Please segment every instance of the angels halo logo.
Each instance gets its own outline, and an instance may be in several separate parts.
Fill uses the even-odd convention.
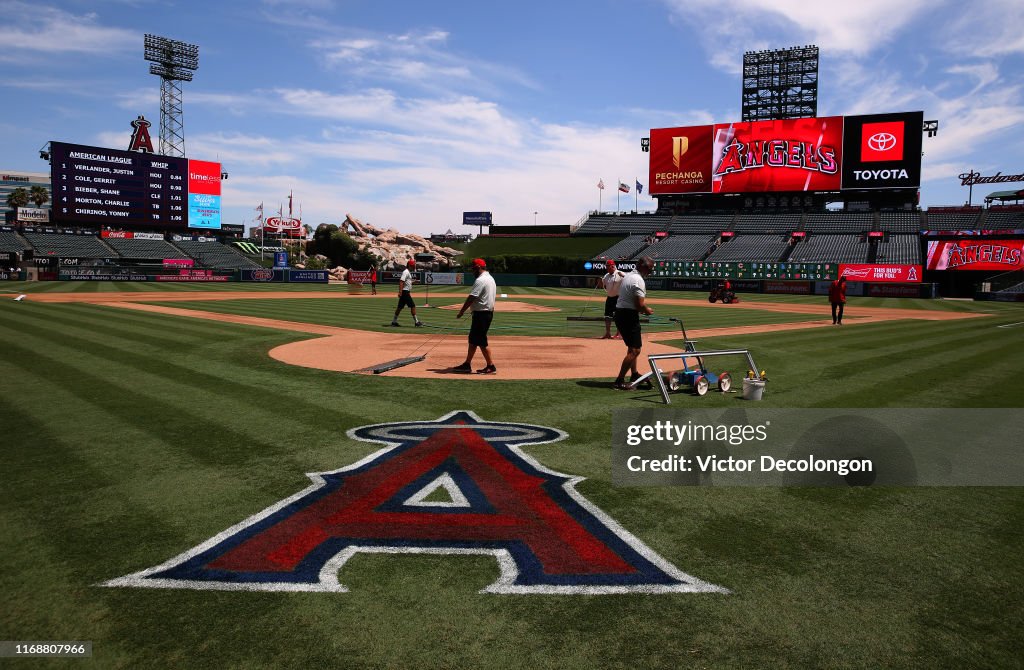
[[[636,538],[575,490],[582,478],[551,471],[520,450],[523,446],[557,442],[568,436],[558,429],[524,424],[484,421],[470,411],[455,411],[436,420],[369,425],[349,430],[348,437],[385,446],[359,461],[334,471],[308,474],[313,484],[158,566],[105,582],[103,586],[236,590],[347,592],[338,574],[356,553],[480,554],[494,557],[501,576],[480,592],[510,594],[579,594],[729,592],[683,573]]]

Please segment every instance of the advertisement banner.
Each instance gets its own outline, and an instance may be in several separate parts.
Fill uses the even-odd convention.
[[[290,237],[302,237],[301,220],[295,218],[283,217],[268,217],[265,222],[264,229],[264,234],[268,235]]]
[[[650,169],[649,176],[649,194],[670,193],[702,193],[711,191],[711,172],[714,126],[709,125],[694,127],[651,129]]]
[[[153,233],[135,232],[134,235],[134,239],[164,241],[164,235],[160,233]],[[130,237],[133,235],[129,232],[128,235]]]
[[[194,259],[179,259],[163,259],[162,264],[164,268],[179,267],[184,267],[189,268],[194,267],[195,263]]]
[[[838,190],[841,185],[840,169],[842,158],[843,117],[822,117],[818,118],[792,119],[715,125],[714,130],[712,176],[712,191],[718,193],[735,193],[777,191],[807,191]]]
[[[922,267],[918,265],[886,265],[864,264],[840,264],[839,276],[846,276],[848,281],[873,282],[887,282],[916,283],[921,282]]]
[[[764,284],[764,293],[775,294],[810,294],[811,290],[811,284],[807,282],[794,282],[766,281]]]
[[[923,112],[867,115],[846,117],[843,140],[844,151],[842,171],[842,189],[880,188],[916,188],[920,186]]]
[[[240,273],[240,280],[246,282],[283,282],[285,279],[283,270],[274,270],[265,268],[259,269],[243,269]]]
[[[1009,271],[1024,268],[1024,240],[994,240],[961,239],[945,241],[934,240],[927,243],[926,264],[927,270],[984,270]]]
[[[118,231],[113,231],[103,230],[101,233],[101,238],[106,239],[134,239],[134,232]]]
[[[371,271],[363,271],[349,270],[347,274],[347,282],[350,284],[369,284],[371,281]]]
[[[437,273],[429,271],[425,273],[425,283],[436,285],[462,285],[464,280],[464,273]]]
[[[898,285],[872,284],[867,287],[866,295],[870,297],[886,297],[909,298],[916,298],[927,297],[922,295],[922,288],[918,285]]]
[[[182,274],[180,275],[156,275],[153,279],[159,282],[227,282],[231,278],[227,276],[223,276],[200,274]]]
[[[16,218],[18,222],[35,223],[48,223],[50,219],[50,209],[41,208],[19,207],[16,210]]]
[[[329,277],[328,271],[324,270],[298,270],[292,269],[287,272],[287,281],[291,283],[328,283]]]
[[[188,164],[188,226],[192,228],[221,229],[221,163],[189,159]]]

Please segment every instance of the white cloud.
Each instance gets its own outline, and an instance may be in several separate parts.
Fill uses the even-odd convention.
[[[0,3],[0,12],[4,17],[4,22],[0,24],[0,42],[3,46],[3,53],[0,57],[0,61],[21,61],[30,54],[105,54],[133,49],[141,50],[142,36],[140,32],[101,25],[96,14],[75,15],[53,7],[45,7],[16,1]]]
[[[961,74],[970,77],[978,83],[972,93],[974,93],[999,80],[999,73],[998,69],[994,63],[989,62],[972,65],[959,65],[948,68],[946,72],[952,74]]]
[[[729,72],[737,73],[741,70],[742,52],[779,47],[779,40],[795,45],[813,43],[830,53],[864,55],[891,41],[925,10],[935,8],[935,3],[924,0],[904,0],[898,3],[887,0],[819,0],[813,3],[802,0],[663,0],[672,14],[673,20],[685,24],[688,30],[696,30],[713,65]]]
[[[1024,4],[1018,0],[985,0],[985,2],[974,2],[961,5],[962,10],[960,14],[947,19],[940,34],[940,43],[948,50],[956,54],[980,57],[989,57],[1024,53]]]

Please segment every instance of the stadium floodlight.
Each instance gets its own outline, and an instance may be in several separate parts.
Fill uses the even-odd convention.
[[[927,137],[935,137],[938,132],[939,120],[925,120],[923,124],[922,130],[927,134]]]
[[[159,150],[161,154],[185,157],[185,153],[182,114],[181,89],[179,82],[192,80],[193,76],[192,72],[198,69],[198,46],[147,33],[144,38],[144,59],[151,62],[150,73],[161,78],[161,106]]]

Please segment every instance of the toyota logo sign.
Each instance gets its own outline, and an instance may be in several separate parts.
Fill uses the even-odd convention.
[[[875,151],[887,151],[895,147],[897,142],[896,138],[892,133],[884,132],[879,132],[868,138],[868,146]]]

